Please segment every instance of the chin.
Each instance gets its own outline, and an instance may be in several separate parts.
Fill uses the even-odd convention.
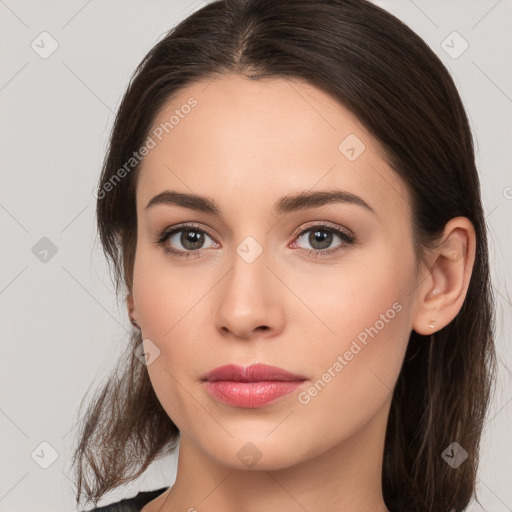
[[[282,435],[273,437],[266,435],[271,430],[266,430],[264,434],[252,435],[246,433],[242,436],[227,437],[223,435],[223,439],[206,439],[201,443],[205,452],[220,465],[237,470],[275,470],[284,469],[301,462],[306,455],[297,449],[298,443],[292,440],[286,432]]]

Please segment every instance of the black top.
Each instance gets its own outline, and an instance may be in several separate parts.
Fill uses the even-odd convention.
[[[131,498],[122,500],[108,505],[92,509],[90,512],[138,512],[149,502],[165,492],[170,487],[166,487],[151,491],[140,492],[135,496]]]
[[[149,502],[165,492],[170,487],[165,487],[156,490],[140,492],[134,497],[126,499],[101,507],[95,508],[87,512],[138,512]],[[399,510],[394,508],[392,510]],[[80,512],[86,512],[85,510]]]

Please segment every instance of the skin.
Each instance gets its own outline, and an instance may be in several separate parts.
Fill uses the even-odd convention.
[[[388,164],[378,144],[350,112],[325,93],[299,80],[271,79],[252,81],[237,75],[227,75],[188,86],[161,110],[153,124],[156,128],[192,96],[199,102],[144,158],[136,186],[138,233],[132,292],[126,297],[129,314],[161,354],[146,368],[161,405],[181,431],[177,478],[172,488],[142,508],[144,512],[196,511],[332,511],[371,512],[387,510],[382,497],[381,474],[385,429],[394,386],[400,371],[411,330],[428,335],[454,319],[464,301],[474,260],[475,236],[471,222],[462,216],[449,221],[439,247],[427,254],[427,263],[417,270],[412,238],[409,195],[403,181]],[[397,302],[402,308],[307,404],[299,403],[299,390],[259,409],[239,408],[220,402],[207,393],[199,377],[211,369],[229,363],[245,365],[260,361],[308,377],[304,389],[310,388],[365,329],[371,326]],[[273,204],[283,196],[304,191],[330,190],[336,188],[356,194],[372,207],[374,213],[356,204],[338,203],[278,215],[272,212]],[[211,233],[193,258],[172,257],[154,242],[165,228],[192,221]],[[213,198],[223,214],[219,217],[179,206],[158,205],[145,209],[151,198],[166,189]],[[308,240],[309,228],[322,221],[349,231],[357,238],[355,244],[347,244],[335,234],[328,248],[342,247],[341,251],[326,256],[310,257],[307,250],[321,253],[322,246]],[[351,133],[365,144],[365,150],[352,162],[337,147]],[[255,239],[264,251],[250,264],[235,251],[248,235]],[[236,456],[249,442],[256,446],[261,458],[250,468]],[[178,235],[165,243],[186,252]]]

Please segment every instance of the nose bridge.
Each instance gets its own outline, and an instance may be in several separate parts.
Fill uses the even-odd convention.
[[[275,278],[267,266],[271,264],[271,255],[267,248],[254,237],[249,235],[234,247],[231,263],[231,270],[223,281],[221,296],[217,311],[217,323],[219,328],[226,329],[239,336],[246,337],[256,328],[264,326],[273,330],[280,329],[280,322],[282,318],[276,286],[272,282]]]
[[[267,248],[261,243],[257,241],[255,237],[248,235],[234,248],[234,253],[232,256],[232,269],[228,279],[229,293],[233,293],[238,296],[237,300],[245,302],[252,297],[255,299],[267,295],[268,279],[270,272],[267,267],[269,263],[270,255]]]

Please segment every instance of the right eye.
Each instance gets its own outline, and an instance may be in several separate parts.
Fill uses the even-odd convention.
[[[206,231],[193,224],[183,224],[165,229],[158,237],[157,244],[162,247],[165,252],[178,257],[188,257],[192,256],[197,257],[200,255],[199,251],[205,248],[204,245],[207,237],[214,242],[208,248],[219,246]],[[175,248],[180,245],[183,248]]]

